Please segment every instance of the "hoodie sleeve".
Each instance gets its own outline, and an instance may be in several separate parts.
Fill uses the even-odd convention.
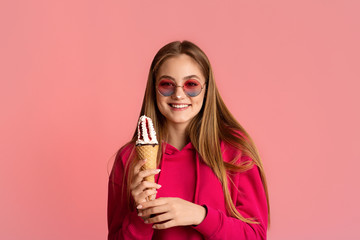
[[[232,178],[238,190],[235,189],[234,185],[229,185],[230,194],[236,192],[235,196],[231,194],[236,208],[243,217],[252,218],[260,224],[252,224],[246,223],[236,218],[228,216],[225,212],[208,205],[204,205],[207,209],[207,214],[204,220],[198,225],[193,227],[203,235],[205,239],[232,239],[255,240],[262,240],[266,239],[268,214],[266,197],[258,168],[255,164],[251,169],[245,172],[237,173],[235,178]],[[248,157],[242,157],[242,160],[252,160]]]
[[[109,178],[108,187],[108,205],[107,209],[108,227],[108,240],[116,240],[137,239],[148,240],[152,238],[153,232],[151,225],[145,224],[141,218],[137,214],[136,209],[131,211],[128,206],[128,200],[126,196],[126,184],[123,184],[122,181],[124,174],[124,160],[128,158],[130,154],[123,153],[127,151],[121,151],[121,153],[117,155],[114,165]]]

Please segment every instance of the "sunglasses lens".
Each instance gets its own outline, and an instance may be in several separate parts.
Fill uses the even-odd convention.
[[[201,83],[196,80],[192,79],[191,79],[187,81],[186,81],[184,85],[184,90],[187,95],[191,97],[195,97],[195,96],[199,95],[202,89]]]
[[[174,82],[170,80],[164,79],[165,80],[161,80],[158,85],[158,91],[164,96],[170,96],[174,93],[175,89],[176,86],[175,86]]]

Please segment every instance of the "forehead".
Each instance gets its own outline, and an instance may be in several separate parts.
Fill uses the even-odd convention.
[[[182,54],[177,56],[171,57],[165,60],[160,67],[157,73],[157,74],[156,78],[158,79],[163,75],[167,75],[179,80],[186,76],[192,75],[196,75],[200,77],[202,79],[204,79],[200,65],[193,59],[189,56],[185,54]]]

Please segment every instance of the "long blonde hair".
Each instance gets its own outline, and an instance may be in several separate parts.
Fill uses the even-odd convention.
[[[206,91],[202,108],[198,114],[192,119],[187,128],[187,135],[192,144],[204,162],[211,168],[222,184],[227,210],[230,215],[247,223],[259,223],[252,219],[243,217],[237,210],[232,201],[228,187],[227,174],[227,170],[237,172],[245,171],[251,168],[253,164],[257,165],[259,169],[267,200],[268,210],[268,223],[270,219],[270,211],[267,184],[263,168],[260,157],[254,143],[249,135],[232,115],[224,103],[219,93],[215,83],[212,69],[209,60],[203,51],[192,42],[184,40],[171,42],[161,48],[155,56],[151,64],[141,110],[140,115],[145,115],[149,117],[153,120],[155,129],[159,140],[159,149],[163,149],[162,140],[166,140],[166,119],[160,112],[156,103],[156,88],[155,84],[157,71],[164,62],[169,58],[182,54],[186,54],[195,60],[201,68],[206,81]],[[254,161],[240,164],[235,164],[235,160],[228,163],[223,161],[220,146],[220,141],[223,141],[242,151],[243,154],[248,156]],[[124,169],[126,172],[123,179],[129,187],[132,177],[132,169],[136,162],[136,155],[133,150],[130,155],[130,159]],[[125,146],[130,145],[134,146],[137,139],[137,128],[135,130],[132,140],[118,151],[119,153]],[[157,163],[159,165],[163,151],[159,151]],[[130,190],[127,186],[127,199],[130,199]],[[212,128],[212,132],[207,130]],[[129,205],[131,209],[134,206]]]

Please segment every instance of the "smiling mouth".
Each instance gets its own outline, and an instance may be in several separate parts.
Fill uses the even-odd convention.
[[[188,107],[192,105],[190,104],[169,104],[171,107],[179,109],[187,108]]]

